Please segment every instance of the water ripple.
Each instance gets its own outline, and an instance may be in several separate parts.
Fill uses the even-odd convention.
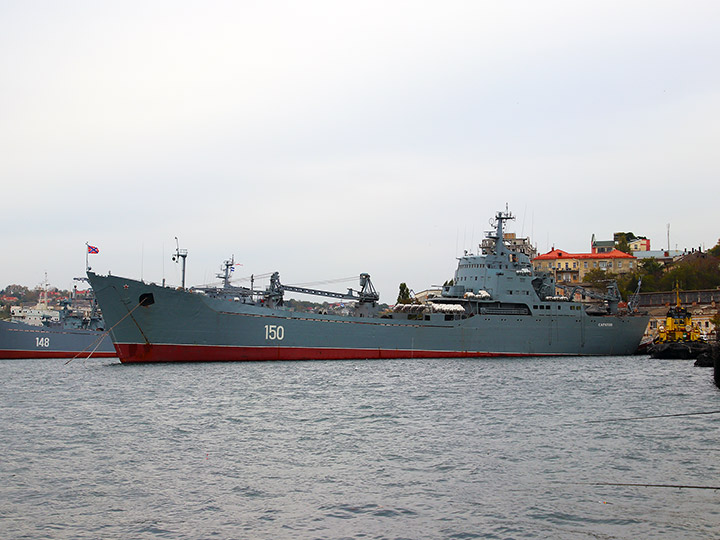
[[[685,362],[660,362],[641,357],[598,358],[303,362],[122,366],[115,362],[7,361],[2,363],[0,461],[0,528],[3,538],[41,539],[140,538],[158,539],[235,538],[387,539],[556,538],[563,539],[666,538],[702,539],[720,536],[720,493],[711,490],[659,489],[595,484],[624,483],[702,485],[719,476],[716,418],[707,416],[606,422],[602,420],[720,409],[720,394],[711,382],[711,373]]]

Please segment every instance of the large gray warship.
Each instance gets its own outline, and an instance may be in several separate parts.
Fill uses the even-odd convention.
[[[403,358],[589,355],[627,355],[635,352],[649,320],[646,315],[618,310],[619,296],[609,295],[600,310],[557,294],[553,275],[535,273],[528,255],[508,249],[504,241],[504,224],[514,216],[507,212],[496,213],[493,231],[487,234],[493,245],[486,253],[461,256],[452,284],[444,286],[440,295],[421,304],[398,304],[392,311],[380,311],[379,298],[367,274],[360,274],[361,290],[336,293],[283,285],[276,272],[264,291],[231,285],[226,263],[223,285],[216,288],[176,289],[121,277],[87,272],[121,362],[227,361]],[[355,302],[349,315],[307,313],[289,310],[282,304],[285,291],[338,297]]]

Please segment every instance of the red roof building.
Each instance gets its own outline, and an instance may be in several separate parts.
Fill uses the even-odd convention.
[[[604,253],[583,253],[575,254],[552,248],[550,252],[540,255],[532,260],[534,271],[555,273],[556,281],[582,283],[586,274],[593,270],[598,269],[617,274],[623,274],[633,272],[637,269],[637,260],[634,256],[615,249]]]

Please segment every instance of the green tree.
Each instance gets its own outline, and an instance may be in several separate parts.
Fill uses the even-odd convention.
[[[645,292],[654,292],[659,290],[661,280],[665,270],[664,266],[654,258],[641,260],[638,270],[638,277],[642,277],[642,290]]]
[[[31,295],[32,291],[28,287],[16,284],[11,284],[6,287],[3,293],[6,296],[11,296],[16,297],[22,301],[26,299]]]
[[[714,257],[720,257],[720,239],[719,239],[717,244],[707,252]]]
[[[616,274],[598,268],[591,270],[585,274],[584,281],[589,287],[603,294],[606,293],[609,281],[615,280],[622,298],[625,300],[634,292],[638,281],[638,277],[632,274]]]
[[[663,272],[663,267],[654,257],[650,257],[652,258],[645,259],[639,264],[643,274],[648,275],[653,275],[657,277],[661,276]]]
[[[680,288],[685,290],[712,289],[720,286],[720,257],[714,256],[709,252],[690,255],[684,260],[666,268],[653,258],[644,260],[639,264],[637,277],[642,279],[642,292],[670,291],[674,289],[677,282]]]
[[[634,294],[637,288],[640,277],[639,274],[622,274],[617,276],[617,285],[623,299],[628,301],[632,294]],[[643,286],[641,290],[644,290],[644,281]]]
[[[614,236],[615,244],[615,248],[622,252],[630,254],[631,252],[629,244],[628,239],[634,237],[633,233],[616,233]]]
[[[686,290],[709,289],[720,286],[720,258],[709,256],[702,257],[693,257],[685,261],[680,262],[665,272],[660,281],[661,290],[673,290],[675,282],[679,283],[681,288]]]
[[[604,289],[606,281],[611,278],[605,270],[597,268],[594,268],[586,273],[583,279],[590,287],[600,289]]]
[[[401,282],[399,286],[399,293],[397,299],[397,303],[402,304],[407,304],[412,302],[411,298],[410,291],[408,287],[405,282]]]

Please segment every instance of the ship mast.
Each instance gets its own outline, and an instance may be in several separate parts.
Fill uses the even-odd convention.
[[[495,254],[499,256],[508,254],[504,241],[504,221],[513,220],[516,218],[509,211],[506,204],[506,212],[497,212],[495,217],[490,223],[496,227],[495,233],[489,233],[488,237],[495,240]]]
[[[177,263],[182,257],[182,289],[185,289],[186,258],[188,254],[186,249],[179,249],[179,242],[177,237],[175,237],[176,243],[176,252],[174,256],[173,254],[172,260]]]
[[[47,309],[48,307],[48,285],[47,272],[45,272],[45,276],[44,280],[43,285],[40,292],[37,307]]]
[[[230,288],[230,273],[235,265],[234,260],[234,255],[232,255],[230,260],[227,260],[223,262],[224,272],[221,274],[217,274],[217,277],[223,279],[223,288]]]

